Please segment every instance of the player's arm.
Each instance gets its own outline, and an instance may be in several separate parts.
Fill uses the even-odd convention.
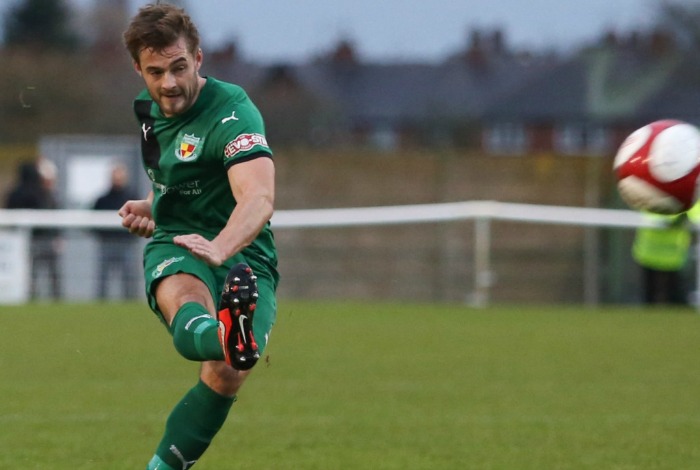
[[[152,203],[154,195],[151,190],[146,199],[140,200],[129,200],[119,209],[118,213],[122,218],[122,226],[128,229],[130,233],[146,238],[151,237],[155,229],[155,223],[152,217]]]
[[[225,259],[231,257],[253,242],[265,225],[272,218],[274,207],[275,185],[274,187],[275,173],[273,159],[266,157],[260,157],[250,161],[231,166],[228,172],[228,176],[232,191],[237,204],[226,226],[213,241],[226,253]]]
[[[272,216],[274,208],[274,186],[275,172],[272,158],[260,157],[252,160],[232,165],[228,171],[228,177],[232,192],[237,203],[224,228],[211,242],[196,234],[178,236],[174,238],[174,243],[187,248],[194,254],[212,265],[220,265],[227,259],[239,252],[255,240],[257,236]]]

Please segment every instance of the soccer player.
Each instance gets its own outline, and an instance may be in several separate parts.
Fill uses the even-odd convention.
[[[133,234],[152,238],[144,250],[145,284],[149,305],[171,333],[176,350],[186,359],[202,362],[198,382],[173,409],[166,423],[164,435],[146,469],[181,470],[190,468],[201,457],[224,422],[238,392],[264,348],[276,316],[277,255],[269,223],[274,207],[274,167],[259,111],[240,87],[200,75],[203,57],[196,27],[184,10],[166,3],[142,7],[131,21],[123,37],[137,73],[144,79],[146,89],[138,95],[133,105],[140,127],[143,165],[153,185],[147,199],[127,201],[119,210],[123,225]],[[163,397],[167,391],[154,391]]]

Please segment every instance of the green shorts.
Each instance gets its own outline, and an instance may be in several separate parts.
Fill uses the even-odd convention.
[[[225,279],[231,267],[240,262],[245,262],[250,266],[257,277],[257,282],[259,297],[256,306],[252,329],[261,354],[267,344],[270,332],[275,322],[277,309],[276,300],[277,274],[273,273],[262,264],[252,259],[248,259],[242,254],[238,254],[228,260],[221,266],[213,267],[193,255],[185,248],[175,245],[169,241],[151,240],[144,249],[144,263],[145,285],[149,306],[165,325],[165,322],[156,302],[155,293],[155,288],[158,282],[167,276],[179,273],[187,273],[199,278],[208,288],[216,305],[219,301]]]

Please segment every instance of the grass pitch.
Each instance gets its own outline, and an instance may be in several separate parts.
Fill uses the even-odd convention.
[[[691,310],[591,309],[567,307],[469,309],[463,306],[292,302],[283,300],[269,349],[241,393],[224,428],[195,468],[220,470],[237,468],[278,469],[515,469],[692,469],[700,463],[700,316]],[[166,332],[143,304],[36,305],[0,308],[0,467],[44,470],[143,469],[152,454],[169,411],[196,379],[197,365],[178,357]]]

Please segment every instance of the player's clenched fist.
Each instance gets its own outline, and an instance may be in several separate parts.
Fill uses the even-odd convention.
[[[152,218],[151,209],[151,201],[147,199],[145,200],[132,200],[128,201],[122,206],[118,212],[122,219],[122,226],[128,229],[130,233],[147,238],[151,237],[155,229],[155,223]]]

